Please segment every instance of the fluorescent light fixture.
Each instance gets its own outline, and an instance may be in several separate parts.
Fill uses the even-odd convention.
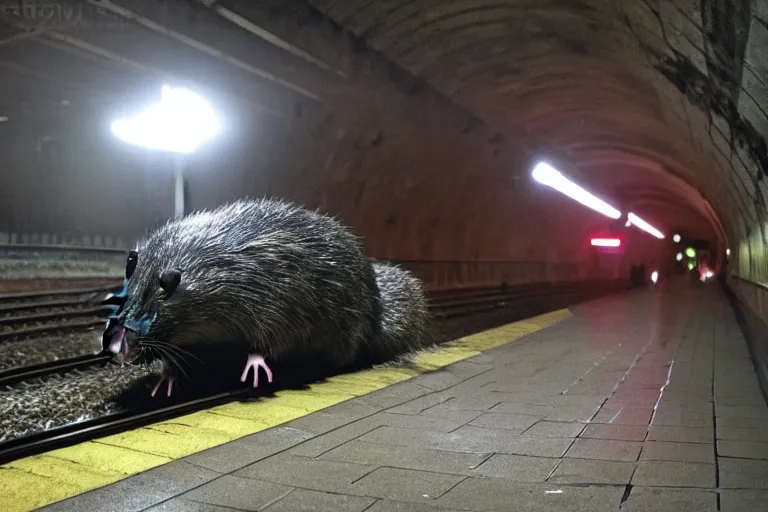
[[[533,170],[532,175],[535,180],[556,190],[584,205],[610,218],[617,219],[621,217],[621,212],[568,179],[558,171],[549,165],[543,162],[537,164]]]
[[[676,257],[676,261],[682,261],[683,257],[683,254],[681,253],[677,253]]]
[[[681,238],[682,237],[678,234],[674,234],[673,237],[673,242],[678,243],[680,242]]]
[[[619,247],[621,244],[621,240],[617,238],[591,238],[591,246],[604,247]]]
[[[658,280],[658,273],[657,271],[653,271],[651,275],[651,281],[655,284]]]
[[[0,116],[0,122],[6,122],[10,119],[6,116]]]
[[[633,213],[629,212],[628,215],[628,220],[634,225],[659,239],[663,239],[664,235],[657,229]]]
[[[112,123],[111,128],[113,134],[128,144],[176,153],[193,153],[197,147],[218,134],[221,129],[220,123],[213,109],[207,101],[195,93],[185,88],[177,88],[165,85],[161,90],[161,99],[133,117],[116,120]]]

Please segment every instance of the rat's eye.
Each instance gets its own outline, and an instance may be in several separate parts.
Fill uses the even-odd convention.
[[[165,299],[170,298],[180,283],[181,279],[181,270],[175,269],[167,270],[162,272],[159,277],[159,284]]]
[[[138,259],[138,254],[136,250],[131,250],[128,255],[125,272],[125,278],[130,279],[134,273],[137,265]]]

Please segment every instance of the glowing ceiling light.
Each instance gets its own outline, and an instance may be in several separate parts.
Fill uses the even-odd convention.
[[[683,254],[681,253],[677,253],[676,257],[676,261],[682,261],[683,257]]]
[[[651,275],[651,280],[654,284],[657,282],[658,278],[658,273],[657,271],[653,271]]]
[[[625,223],[625,227],[630,227],[631,225],[631,221],[629,220],[628,219]]]
[[[681,239],[681,236],[678,234],[674,234],[673,236],[673,240],[675,243],[679,243]]]
[[[663,239],[664,235],[657,229],[633,213],[629,212],[628,215],[628,220],[634,225],[659,239]]]
[[[686,257],[692,258],[696,257],[696,250],[690,247],[685,250]]]
[[[621,240],[617,238],[591,238],[591,246],[606,247],[619,247],[621,244]]]
[[[617,219],[621,217],[621,212],[568,179],[558,171],[546,163],[538,163],[533,170],[532,175],[535,180],[556,190],[584,205],[610,218]]]
[[[205,99],[188,89],[166,86],[161,87],[161,99],[132,117],[115,120],[111,125],[111,130],[114,135],[128,144],[175,153],[192,153],[202,144],[217,135],[221,129],[221,124],[212,107]]]
[[[726,256],[730,256],[731,252],[731,251],[728,247],[726,250]]]

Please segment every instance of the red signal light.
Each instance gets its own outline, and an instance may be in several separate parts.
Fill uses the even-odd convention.
[[[599,247],[619,247],[621,244],[621,240],[618,238],[591,238],[591,245]]]

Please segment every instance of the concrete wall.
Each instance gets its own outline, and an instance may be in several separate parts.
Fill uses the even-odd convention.
[[[727,280],[727,291],[736,312],[742,332],[747,340],[759,382],[765,397],[768,397],[768,289],[765,284],[741,279],[735,276],[730,276]]]
[[[518,282],[628,276],[630,259],[648,259],[659,246],[650,236],[631,230],[627,256],[593,258],[588,236],[604,228],[606,219],[556,192],[533,183],[529,175],[534,158],[518,149],[492,144],[488,133],[462,133],[464,126],[446,110],[422,101],[377,111],[359,112],[359,121],[330,123],[320,134],[304,126],[266,125],[267,117],[247,125],[241,124],[188,162],[190,205],[196,209],[214,207],[222,202],[247,195],[282,197],[336,215],[363,237],[369,255],[383,259],[440,261],[419,272],[442,285],[456,281],[474,284],[499,281]],[[56,151],[38,151],[32,132],[3,134],[3,196],[0,202],[0,231],[37,233],[107,235],[133,241],[172,215],[172,161],[167,157],[125,147],[111,138],[102,120],[88,120],[76,129],[59,131]]]
[[[768,252],[761,226],[755,226],[739,243],[737,247],[733,247],[723,270],[725,283],[749,346],[760,384],[766,397],[768,397]]]
[[[504,138],[428,88],[405,85],[391,76],[394,72],[371,57],[373,63],[356,65],[355,85],[320,111],[288,122],[244,108],[224,110],[226,132],[188,161],[189,204],[193,209],[210,208],[237,197],[266,195],[288,199],[337,216],[364,238],[369,256],[388,260],[427,261],[432,263],[411,263],[429,282],[443,286],[497,283],[628,277],[630,263],[658,259],[665,246],[646,234],[630,229],[626,255],[595,258],[588,244],[589,236],[606,228],[606,218],[531,180],[529,171],[541,155]],[[168,157],[126,147],[112,138],[108,131],[109,111],[96,118],[74,117],[55,128],[20,127],[12,122],[0,126],[0,154],[2,158],[2,186],[0,190],[0,231],[111,236],[131,242],[172,215],[172,162]],[[41,135],[52,135],[54,140],[41,146]]]

